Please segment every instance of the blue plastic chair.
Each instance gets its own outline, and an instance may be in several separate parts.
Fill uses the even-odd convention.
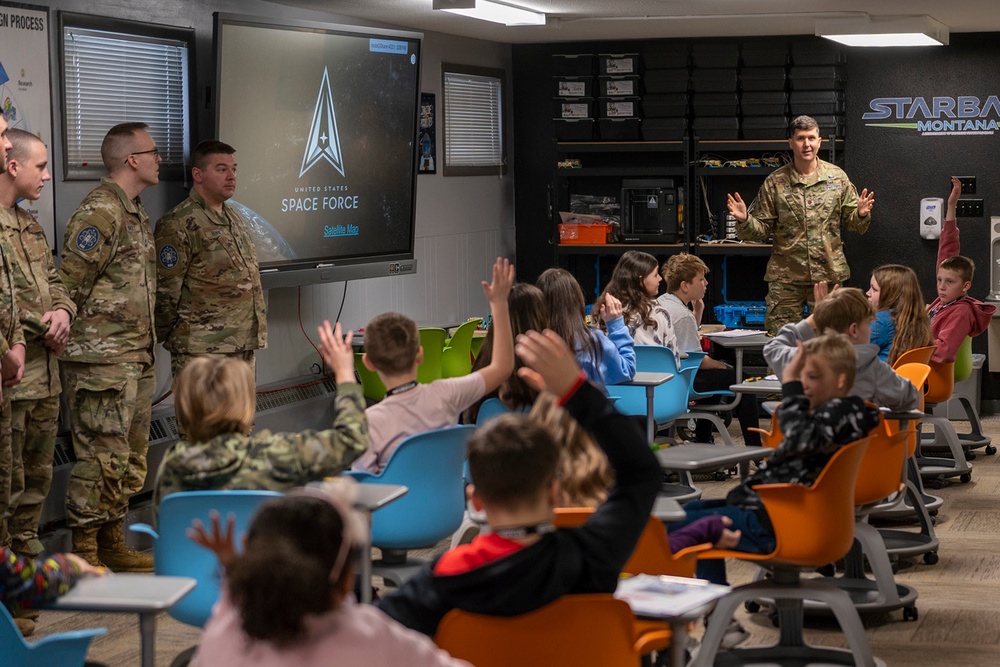
[[[408,489],[406,496],[372,513],[372,545],[383,550],[383,559],[374,564],[373,573],[399,585],[419,568],[423,561],[406,560],[405,550],[431,547],[453,534],[462,522],[465,506],[465,487],[464,466],[467,440],[476,427],[471,425],[439,429],[411,436],[397,446],[380,474],[360,471],[345,472],[361,483],[380,483],[405,485]]]
[[[0,604],[0,647],[2,647],[2,664],[8,667],[81,667],[85,662],[87,652],[92,638],[108,633],[105,628],[98,628],[52,634],[33,642],[28,642],[21,634],[5,605]]]
[[[210,527],[210,512],[215,509],[224,520],[229,513],[236,515],[234,542],[240,550],[253,514],[263,502],[283,495],[274,491],[252,490],[221,490],[217,491],[190,491],[171,494],[163,498],[159,507],[158,531],[146,524],[134,524],[131,530],[153,536],[154,572],[158,575],[187,576],[197,580],[197,586],[168,611],[169,615],[181,622],[203,628],[220,593],[220,566],[214,553],[196,544],[187,537],[186,532],[196,517]]]

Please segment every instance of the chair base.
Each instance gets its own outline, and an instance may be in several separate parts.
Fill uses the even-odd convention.
[[[673,499],[680,503],[684,503],[690,501],[702,498],[702,490],[696,486],[679,483],[672,483],[666,482],[661,484],[660,490],[657,497],[664,497]]]
[[[181,652],[176,655],[170,664],[170,667],[187,667],[198,648],[197,644]]]
[[[406,557],[402,561],[394,557],[387,560],[372,561],[372,575],[381,577],[386,582],[396,587],[400,586],[432,560],[427,558]]]
[[[694,667],[707,667],[711,665],[773,664],[804,665],[816,663],[856,665],[867,667],[875,667],[876,662],[859,616],[849,595],[823,579],[802,579],[797,569],[777,568],[774,572],[774,579],[758,581],[735,588],[718,602],[710,621],[697,657],[693,663]],[[779,619],[780,635],[778,643],[771,647],[735,649],[719,654],[719,646],[737,607],[747,601],[758,599],[773,599]],[[814,647],[806,644],[803,636],[804,600],[815,600],[821,602],[833,613],[840,625],[850,647],[848,651]]]

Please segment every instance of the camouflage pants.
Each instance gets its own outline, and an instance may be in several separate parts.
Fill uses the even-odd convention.
[[[808,303],[811,309],[814,305],[813,285],[809,283],[788,283],[773,281],[768,284],[768,290],[766,298],[765,328],[772,335],[776,334],[779,329],[786,324],[800,322],[805,316],[804,304]]]
[[[41,545],[37,539],[42,507],[51,485],[55,439],[58,429],[59,395],[46,398],[17,400],[11,403],[13,473],[11,481],[10,517],[8,526],[14,551],[21,555],[39,556],[41,552]]]
[[[72,441],[76,459],[68,485],[66,501],[67,523],[70,527],[95,526],[123,518],[131,495],[142,489],[147,469],[146,460],[155,378],[153,364],[135,362],[111,364],[95,364],[63,362],[64,386],[71,422]]]
[[[190,360],[198,357],[217,358],[225,358],[229,357],[241,359],[249,363],[255,374],[255,350],[229,353],[179,354],[181,353],[171,353],[171,370],[173,378],[177,378],[184,367]]]
[[[11,404],[8,392],[4,391],[3,398],[0,402],[0,546],[10,546],[10,534],[8,530],[8,522],[11,488],[11,479],[13,475],[13,461],[11,431]]]

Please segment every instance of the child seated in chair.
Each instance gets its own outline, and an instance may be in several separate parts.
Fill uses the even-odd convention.
[[[879,347],[870,343],[871,325],[875,318],[875,308],[858,288],[839,288],[832,291],[818,302],[812,314],[798,323],[784,325],[775,337],[765,345],[763,353],[769,365],[779,377],[783,377],[783,370],[797,352],[797,343],[813,339],[819,332],[831,330],[843,334],[854,344],[856,365],[848,390],[849,394],[891,409],[903,411],[917,408],[920,404],[920,393],[912,383],[900,376],[887,364],[878,357]]]
[[[777,412],[784,439],[772,456],[761,463],[756,471],[730,492],[724,500],[696,500],[685,505],[687,524],[712,514],[722,514],[732,519],[733,528],[741,531],[742,537],[735,549],[752,553],[769,553],[775,549],[775,535],[766,510],[754,487],[766,484],[793,483],[811,487],[831,457],[841,446],[865,437],[879,422],[879,411],[856,396],[847,395],[856,371],[856,348],[845,334],[831,332],[796,344],[796,353],[782,371],[783,399]],[[698,576],[720,584],[727,584],[724,560],[703,560],[698,562]]]
[[[537,390],[552,393],[578,423],[591,434],[606,456],[615,475],[615,484],[604,501],[582,526],[557,530],[553,526],[554,508],[560,503],[560,447],[551,433],[523,413],[509,413],[492,419],[473,434],[468,444],[468,462],[473,484],[467,489],[474,505],[485,512],[491,532],[444,553],[399,588],[378,600],[377,606],[404,625],[432,635],[444,615],[452,609],[499,616],[513,616],[533,611],[569,593],[613,593],[621,571],[644,529],[660,486],[662,473],[636,421],[615,411],[601,390],[587,380],[569,346],[555,332],[530,332],[518,338],[517,352],[525,366],[518,372]]]
[[[329,430],[277,433],[265,430],[249,435],[254,425],[256,394],[254,373],[250,365],[241,359],[198,357],[189,362],[174,383],[175,409],[181,440],[174,444],[164,457],[157,476],[155,504],[166,495],[180,491],[234,489],[265,489],[281,491],[339,474],[363,453],[369,441],[362,390],[355,380],[352,332],[342,337],[339,322],[333,330],[328,322],[319,328],[322,358],[333,370],[337,386],[334,421]]]
[[[959,348],[966,337],[977,336],[986,330],[996,308],[968,296],[975,269],[974,260],[960,255],[960,234],[957,225],[957,202],[961,193],[961,183],[958,178],[952,177],[952,187],[939,241],[936,278],[937,298],[927,307],[936,349],[931,360],[936,363],[954,363]]]
[[[490,364],[465,376],[436,380],[426,385],[417,382],[417,369],[423,358],[416,324],[410,317],[397,313],[385,313],[374,318],[365,328],[365,350],[362,360],[366,367],[377,372],[387,391],[385,399],[366,410],[369,426],[369,445],[367,450],[352,466],[353,470],[380,473],[397,446],[409,436],[457,424],[462,413],[488,393],[495,391],[514,370],[514,358],[508,300],[514,278],[514,266],[506,259],[497,258],[493,266],[492,283],[482,282],[483,290],[490,304],[494,335]]]

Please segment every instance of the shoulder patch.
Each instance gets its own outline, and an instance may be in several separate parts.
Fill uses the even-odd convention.
[[[95,248],[100,238],[100,234],[96,227],[92,226],[89,226],[80,231],[76,239],[77,248],[82,251],[89,251]]]
[[[161,247],[158,254],[160,264],[164,268],[168,270],[175,268],[178,263],[178,253],[176,249],[173,245],[168,244]]]

